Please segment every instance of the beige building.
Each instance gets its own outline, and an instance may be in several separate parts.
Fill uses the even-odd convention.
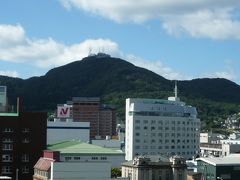
[[[177,156],[171,157],[170,159],[161,157],[162,156],[151,156],[147,157],[139,156],[134,159],[134,160],[126,162],[122,164],[122,177],[129,177],[130,180],[186,180],[187,178],[187,168],[185,159],[181,157]]]

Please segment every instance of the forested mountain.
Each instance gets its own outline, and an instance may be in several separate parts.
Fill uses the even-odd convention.
[[[129,97],[160,98],[166,98],[173,95],[174,81],[170,81],[159,75],[143,68],[138,67],[128,62],[118,58],[91,56],[78,61],[59,67],[52,69],[43,76],[39,77],[33,77],[25,80],[17,78],[12,78],[4,76],[0,76],[0,85],[6,85],[8,88],[9,103],[15,103],[16,97],[21,96],[24,100],[24,105],[27,110],[44,110],[51,111],[55,109],[57,104],[64,103],[72,97],[81,96],[99,96],[104,103],[111,103],[115,105],[120,118],[124,119],[125,99]],[[240,103],[240,86],[226,79],[195,79],[188,81],[178,81],[179,95],[181,99],[189,104],[197,107],[201,119],[209,125],[214,126],[213,121],[228,115],[239,111]]]

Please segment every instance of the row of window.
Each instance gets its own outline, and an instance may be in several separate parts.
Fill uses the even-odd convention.
[[[6,143],[6,142],[2,144],[2,150],[13,150],[13,144],[9,142]],[[22,143],[30,143],[30,142],[29,138],[23,138],[22,141]]]
[[[13,160],[13,155],[9,154],[2,154],[2,162],[12,162]],[[21,159],[22,162],[29,162],[29,155],[27,154],[22,154]]]
[[[183,140],[177,139],[178,140],[173,139],[171,140],[167,139],[163,140],[164,139],[158,139],[159,144],[160,143],[194,143],[198,142],[194,139],[190,139],[192,140],[189,139],[184,140],[186,139]],[[143,141],[141,142],[145,143],[149,143],[149,142],[147,139],[143,139]],[[157,140],[155,139],[151,139],[151,140],[150,142],[153,143],[157,142]],[[139,139],[135,139],[136,144],[137,143],[139,143],[142,141]]]
[[[182,145],[184,146],[179,146],[171,145],[173,146],[166,145],[164,146],[157,146],[159,147],[155,146],[142,146],[142,149],[158,149],[156,148],[160,149],[164,149],[162,148],[167,149],[184,149],[187,148],[185,149],[194,148],[195,150],[196,146],[195,145],[191,146],[187,145],[188,146]],[[141,146],[137,146],[139,145],[135,146],[135,149],[141,149]]]
[[[186,121],[188,122],[184,121],[172,121],[164,120],[166,121],[156,120],[143,120],[142,122],[145,124],[149,124],[147,123],[154,124],[158,124],[156,123],[163,125],[163,124],[167,125],[171,124],[174,125],[176,124],[181,125],[179,124],[186,125],[193,125],[191,126],[196,125],[194,126],[198,125],[199,127],[200,123],[201,122],[192,122]],[[141,121],[139,120],[135,120],[136,125],[137,124],[141,123]]]
[[[150,135],[152,137],[158,136],[160,137],[164,137],[162,136],[166,137],[170,137],[171,134],[171,137],[189,137],[193,138],[195,137],[199,137],[199,134],[195,133],[197,134],[193,133],[181,133],[183,134],[179,133],[149,133],[145,132],[141,134],[140,132],[136,132],[135,135],[136,136],[140,136],[140,134],[146,136]]]
[[[5,133],[10,133],[14,132],[14,128],[5,128],[1,131]],[[24,133],[29,133],[30,131],[30,129],[28,128],[23,128],[22,131]]]
[[[2,166],[2,174],[12,174],[13,172],[13,170],[11,166]],[[26,174],[29,173],[29,167],[27,166],[22,166],[21,169],[22,174]]]
[[[145,130],[152,130],[150,131],[159,130],[171,131],[169,130],[176,131],[174,130],[182,131],[180,130],[185,131],[199,131],[199,130],[198,128],[188,127],[187,128],[185,127],[180,128],[182,127],[171,127],[167,126],[165,127],[159,126],[158,128],[154,126],[149,127],[147,126],[142,127],[142,128],[139,126],[135,126],[135,130],[142,130],[140,129]]]
[[[193,155],[197,154],[193,151],[189,151],[185,152],[165,152],[167,153],[161,152],[144,152],[140,154],[145,155],[160,155],[162,156],[167,155],[171,155],[169,154],[174,155]],[[135,153],[136,156],[140,155],[138,154],[140,153]]]
[[[77,160],[81,160],[81,157],[75,157],[67,156],[66,158],[65,156],[65,161]],[[90,159],[95,160],[100,160],[98,159],[103,160],[107,160],[107,157],[100,157],[94,156]]]

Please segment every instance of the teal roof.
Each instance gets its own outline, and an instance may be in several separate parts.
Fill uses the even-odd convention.
[[[0,113],[0,116],[12,116],[16,117],[20,114],[16,113]]]
[[[99,146],[94,145],[85,143],[84,142],[74,141],[66,141],[55,144],[49,145],[47,146],[48,150],[56,151],[60,151],[62,155],[63,154],[93,154],[98,155],[96,154],[113,155],[118,155],[125,154],[120,150],[116,150]]]

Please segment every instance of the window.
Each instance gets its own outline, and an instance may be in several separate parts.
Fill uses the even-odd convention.
[[[140,123],[140,120],[135,120],[135,124],[136,122],[137,124]]]
[[[29,167],[27,166],[23,166],[22,169],[22,173],[25,174],[29,173]]]
[[[74,160],[80,160],[82,158],[78,157],[74,157]]]
[[[144,130],[147,130],[149,128],[146,126],[144,126]]]
[[[2,150],[13,150],[13,145],[11,144],[2,144]]]
[[[12,155],[8,154],[3,154],[2,157],[2,162],[12,162],[13,158]]]
[[[22,131],[23,133],[27,133],[31,131],[30,130],[29,128],[23,128]]]
[[[140,142],[140,139],[135,139],[135,142],[138,143]]]
[[[140,146],[135,146],[135,149],[140,149]]]
[[[135,129],[138,130],[141,128],[139,126],[135,126]]]
[[[11,174],[12,172],[12,167],[10,166],[2,166],[2,174]]]
[[[92,160],[98,160],[98,157],[92,157]]]
[[[151,120],[151,123],[154,124],[156,123],[156,120]]]
[[[3,131],[4,132],[8,133],[13,132],[13,128],[4,128]]]
[[[12,143],[13,142],[12,138],[3,138],[2,141],[4,143]]]
[[[21,160],[23,161],[21,162],[29,162],[29,155],[27,154],[22,154]]]
[[[22,143],[29,143],[30,142],[29,138],[23,138],[22,141]]]
[[[107,160],[107,157],[101,157],[101,160]]]
[[[65,161],[69,161],[73,158],[70,157],[65,157]]]
[[[141,134],[139,133],[135,133],[136,136],[139,136]]]

